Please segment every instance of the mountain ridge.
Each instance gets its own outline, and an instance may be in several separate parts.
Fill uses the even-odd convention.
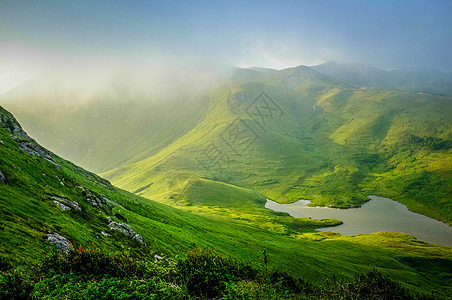
[[[369,192],[393,198],[407,205],[411,209],[449,223],[451,219],[451,210],[447,201],[450,196],[451,165],[449,160],[451,133],[451,125],[447,118],[450,108],[451,98],[390,89],[379,90],[355,88],[306,66],[300,66],[279,71],[260,71],[238,68],[231,78],[173,104],[164,101],[146,102],[148,95],[140,95],[131,90],[117,94],[111,99],[99,100],[64,123],[38,120],[40,116],[25,106],[15,108],[21,116],[56,145],[65,143],[65,151],[78,155],[85,153],[85,158],[78,156],[88,164],[97,164],[98,171],[123,188],[158,201],[174,204],[177,197],[187,199],[184,188],[174,183],[180,176],[209,182],[215,187],[216,181],[252,190],[280,202],[292,202],[302,198],[313,199],[313,205],[329,205],[339,207],[354,207],[364,203]],[[210,170],[209,151],[221,151],[227,160],[227,171]],[[251,143],[241,145],[237,135],[231,141],[230,129],[245,130]],[[417,184],[425,186],[426,194],[412,192]],[[84,138],[84,142],[70,142],[71,137],[75,140]],[[441,189],[435,190],[433,186],[441,182]],[[403,173],[400,168],[409,169]],[[52,133],[56,128],[60,133]],[[14,108],[13,101],[8,104]],[[409,161],[410,156],[416,159]]]
[[[445,297],[451,293],[450,288],[444,286],[445,267],[450,263],[450,247],[438,246],[420,242],[407,235],[394,233],[382,233],[354,236],[342,236],[326,232],[315,232],[314,228],[341,224],[334,220],[294,219],[283,213],[277,213],[261,208],[266,199],[252,190],[240,188],[241,194],[237,193],[237,187],[220,182],[181,176],[173,183],[186,190],[179,199],[187,203],[177,209],[130,194],[113,186],[107,181],[49,152],[41,156],[39,152],[29,153],[20,147],[22,140],[42,147],[24,133],[13,116],[0,107],[0,170],[3,179],[0,183],[0,254],[2,261],[8,260],[11,265],[30,270],[39,258],[53,249],[52,243],[63,250],[70,244],[115,251],[126,249],[134,258],[159,256],[170,257],[196,247],[214,247],[218,252],[254,262],[262,261],[261,253],[270,258],[269,265],[279,269],[288,270],[305,279],[320,282],[332,274],[351,277],[359,270],[368,271],[376,267],[385,274],[400,281],[408,288],[420,292],[434,292]],[[193,202],[193,195],[199,191],[203,192],[202,203]],[[227,203],[220,204],[217,197],[224,198]],[[45,158],[48,154],[54,163]]]

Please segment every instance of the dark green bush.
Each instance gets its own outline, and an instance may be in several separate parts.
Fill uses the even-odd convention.
[[[205,297],[214,297],[220,295],[228,283],[239,280],[246,280],[256,278],[258,271],[254,268],[240,261],[230,258],[221,256],[210,250],[196,249],[188,252],[186,258],[178,262],[177,269],[181,282],[186,288],[189,294]]]
[[[111,254],[79,247],[75,248],[71,247],[68,252],[53,253],[45,258],[39,269],[31,269],[32,277],[28,277],[16,269],[1,273],[0,278],[0,299],[207,299],[219,298],[230,299],[269,299],[273,300],[324,299],[428,299],[426,296],[413,294],[396,282],[376,271],[358,275],[352,280],[329,281],[322,286],[317,286],[285,272],[268,270],[247,264],[242,261],[222,256],[211,250],[194,249],[183,259],[178,259],[176,263],[165,261],[158,263],[151,261],[137,261],[127,254]]]
[[[19,270],[16,269],[9,272],[5,272],[0,275],[0,299],[30,299],[30,294],[33,289],[33,285],[31,281]]]
[[[407,299],[405,300],[413,299],[413,295],[408,290],[404,288],[398,283],[390,279],[379,272],[375,271],[375,270],[365,274],[358,274],[353,280],[345,282],[346,281],[338,281],[327,283],[324,287],[323,295],[325,299],[369,299],[402,300]]]
[[[5,271],[11,270],[12,266],[9,259],[3,256],[0,256],[0,272]]]
[[[41,270],[43,274],[55,273],[58,274],[75,274],[82,275],[107,276],[120,278],[131,277],[144,276],[145,269],[143,264],[139,264],[136,260],[127,255],[121,254],[111,254],[92,249],[86,249],[81,246],[75,248],[71,247],[68,252],[55,252],[45,258],[44,262],[41,266]]]

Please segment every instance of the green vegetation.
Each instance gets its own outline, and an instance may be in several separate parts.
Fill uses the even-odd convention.
[[[222,256],[210,250],[194,249],[184,257],[171,261],[167,259],[157,262],[143,258],[137,259],[123,253],[108,253],[97,250],[84,249],[80,246],[71,248],[66,252],[54,252],[43,258],[34,270],[24,273],[16,269],[3,271],[0,275],[0,294],[6,299],[136,299],[212,299],[220,297],[227,299],[384,299],[435,299],[434,295],[424,295],[411,292],[389,278],[374,270],[366,274],[357,274],[353,280],[337,280],[333,277],[326,280],[319,286],[287,273],[270,269],[265,265],[253,265],[228,257]]]
[[[281,71],[238,74],[235,81],[208,92],[209,107],[202,122],[156,154],[135,163],[119,167],[103,174],[117,186],[151,199],[173,205],[192,204],[232,208],[220,195],[214,200],[210,191],[221,182],[229,184],[228,198],[237,198],[237,209],[251,201],[242,199],[243,189],[257,192],[279,202],[292,202],[302,198],[312,200],[312,205],[326,205],[344,208],[358,206],[366,201],[369,194],[386,196],[406,204],[410,209],[451,224],[452,212],[450,204],[452,181],[452,122],[450,118],[452,107],[450,98],[392,90],[359,90],[343,85],[305,68],[300,67]],[[271,97],[275,114],[273,118],[246,114],[263,90]],[[236,128],[245,135],[237,138],[231,128]],[[192,201],[178,202],[174,199],[186,199],[192,197]],[[262,117],[266,126],[259,126]],[[283,115],[276,114],[279,108]]]
[[[451,98],[391,90],[357,90],[303,66],[282,71],[238,70],[230,82],[216,86],[185,101],[164,105],[160,102],[111,102],[106,99],[55,113],[56,119],[34,120],[46,132],[62,122],[64,130],[51,137],[75,153],[79,150],[64,136],[74,128],[70,138],[88,137],[78,144],[94,154],[77,158],[89,165],[99,162],[95,170],[111,170],[103,174],[124,190],[111,185],[108,181],[53,154],[26,153],[19,145],[37,143],[10,129],[19,126],[9,113],[0,108],[0,170],[7,181],[0,183],[0,247],[1,287],[5,293],[38,298],[122,298],[176,299],[223,296],[227,299],[283,299],[376,297],[390,294],[397,298],[421,297],[418,293],[451,298],[452,289],[443,283],[450,281],[452,248],[423,243],[405,234],[391,233],[345,236],[328,232],[316,232],[315,228],[338,225],[338,220],[295,219],[284,213],[277,213],[263,208],[267,197],[280,202],[291,202],[300,198],[311,199],[313,205],[327,205],[347,208],[365,203],[367,194],[386,196],[404,203],[411,209],[450,223],[452,219],[451,197],[452,193],[452,109]],[[84,245],[42,260],[54,247],[47,239],[55,231],[75,245]],[[273,119],[255,115],[253,102],[264,90],[271,99],[266,100],[275,113]],[[157,264],[149,260],[156,254],[169,259]],[[24,104],[21,116],[37,117]],[[234,132],[246,132],[246,138],[234,136]],[[31,267],[41,261],[41,270]],[[81,129],[73,124],[80,121],[84,124]],[[99,114],[92,116],[93,106]]]
[[[302,66],[279,71],[262,69],[236,69],[231,78],[201,91],[174,98],[157,97],[152,93],[111,86],[86,100],[86,95],[72,92],[66,94],[43,85],[36,87],[23,87],[3,96],[6,105],[19,117],[38,140],[72,160],[102,174],[117,186],[150,199],[188,209],[219,210],[215,207],[240,211],[240,207],[251,205],[257,209],[252,214],[261,214],[263,206],[254,200],[267,197],[284,204],[303,198],[312,200],[312,205],[325,205],[344,208],[358,206],[367,201],[367,195],[372,194],[388,197],[406,204],[408,208],[452,225],[452,209],[450,205],[452,181],[452,106],[450,97],[395,90],[359,89],[346,84],[379,82],[385,86],[389,72],[362,66],[329,63],[315,68]],[[423,73],[418,70],[413,76],[417,78]],[[425,76],[436,76],[433,72],[425,72]],[[263,92],[270,98],[259,98]],[[401,76],[410,71],[400,71]],[[246,192],[253,200],[247,199]]]

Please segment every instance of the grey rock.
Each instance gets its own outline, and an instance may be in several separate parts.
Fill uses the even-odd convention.
[[[75,202],[63,197],[57,196],[51,196],[51,199],[52,197],[54,203],[64,210],[69,210],[64,208],[64,207],[68,207],[69,209],[77,211],[81,211],[81,207],[80,207],[79,203]]]
[[[50,152],[39,145],[31,138],[25,133],[22,128],[14,117],[7,111],[0,107],[0,126],[10,131],[13,139],[17,142],[20,148],[27,153],[32,155],[39,156],[52,163],[61,169],[61,167],[55,161],[52,154]]]
[[[143,237],[139,234],[137,234],[131,238],[137,241],[141,244],[144,245],[144,241]]]
[[[69,249],[70,242],[68,239],[56,232],[53,232],[55,233],[47,234],[47,241],[55,245],[59,250],[64,251],[68,251]]]
[[[0,141],[0,145],[6,146],[5,145],[4,143],[1,139]]]
[[[110,235],[110,234],[104,231],[101,231],[101,234],[104,236],[109,237]]]
[[[3,174],[1,170],[0,171],[0,183],[3,184],[7,184],[7,180],[5,175]]]
[[[154,262],[159,262],[163,260],[163,257],[162,257],[157,254],[156,254],[153,256]]]
[[[55,161],[51,153],[36,143],[34,142],[29,141],[25,141],[15,140],[17,141],[20,148],[25,152],[32,155],[38,156],[61,168]]]
[[[63,210],[65,211],[70,210],[71,210],[71,208],[58,201],[54,200],[52,202],[56,204],[58,206]]]
[[[2,109],[0,111],[0,126],[10,131],[14,135],[23,139],[31,140],[31,139],[23,130],[17,121],[11,114],[6,111]]]
[[[105,199],[93,191],[89,189],[82,186],[78,186],[78,188],[82,190],[84,192],[85,200],[93,207],[105,210],[111,211],[112,209]]]
[[[144,240],[140,234],[136,233],[130,225],[124,223],[120,223],[114,221],[110,222],[109,227],[113,230],[117,231],[128,237],[137,241],[141,244],[144,245]]]

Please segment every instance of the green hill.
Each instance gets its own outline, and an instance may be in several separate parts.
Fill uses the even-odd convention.
[[[208,200],[217,197],[229,202],[215,214],[196,210],[189,212],[176,209],[126,192],[113,186],[107,181],[55,155],[39,145],[24,132],[11,114],[0,107],[0,169],[1,173],[0,194],[0,237],[2,261],[8,260],[10,265],[22,267],[32,264],[52,249],[51,239],[64,249],[66,237],[71,243],[107,250],[128,250],[133,257],[149,257],[156,253],[168,257],[173,257],[195,247],[211,247],[220,253],[244,260],[254,264],[262,264],[264,249],[270,266],[291,272],[313,282],[321,282],[333,274],[350,278],[358,272],[367,272],[375,268],[390,277],[401,281],[403,285],[416,291],[428,292],[433,291],[445,297],[452,292],[443,283],[450,274],[446,267],[451,264],[451,251],[449,247],[436,246],[417,241],[407,235],[392,233],[380,233],[368,235],[348,236],[312,231],[315,227],[338,224],[333,220],[294,219],[284,214],[274,213],[260,208],[264,199],[258,194],[250,190],[204,179],[179,178],[179,184],[186,189],[182,194],[181,201],[193,201],[186,196],[199,189],[213,198],[203,197],[203,205],[212,205]],[[242,216],[232,215],[226,206],[235,207],[235,201],[241,202],[249,200],[248,208]],[[57,285],[52,291],[59,291]],[[34,268],[27,268],[30,273]]]
[[[119,187],[148,198],[187,209],[205,209],[216,207],[233,208],[240,214],[244,189],[263,200],[267,197],[279,202],[291,202],[301,198],[314,200],[312,205],[327,205],[337,207],[351,207],[361,205],[369,194],[386,196],[406,204],[410,209],[452,224],[452,170],[451,157],[452,129],[450,117],[452,108],[450,97],[397,90],[358,89],[346,84],[338,75],[367,81],[388,80],[383,71],[368,66],[327,63],[322,68],[333,69],[339,81],[304,65],[279,71],[259,68],[238,69],[226,80],[200,88],[196,93],[185,93],[186,97],[155,96],[149,89],[145,92],[125,86],[110,85],[89,96],[60,85],[34,81],[3,96],[3,101],[45,146],[103,175]],[[227,200],[210,191],[221,189],[223,183],[229,188]],[[264,209],[261,201],[256,207]]]
[[[135,163],[119,167],[103,174],[118,186],[146,197],[172,204],[180,204],[177,199],[186,197],[186,186],[192,186],[198,179],[213,184],[217,181],[253,190],[279,202],[291,202],[301,198],[313,200],[313,205],[328,205],[338,207],[351,207],[365,203],[367,194],[376,194],[390,197],[407,205],[410,209],[449,223],[452,219],[451,199],[452,193],[452,123],[449,117],[452,112],[452,98],[392,90],[364,90],[351,88],[305,67],[299,67],[276,72],[239,71],[233,80],[208,92],[209,105],[202,122],[158,153]],[[192,179],[178,181],[179,176]],[[222,201],[218,200],[217,206],[223,206]],[[199,191],[195,197],[203,198]]]

